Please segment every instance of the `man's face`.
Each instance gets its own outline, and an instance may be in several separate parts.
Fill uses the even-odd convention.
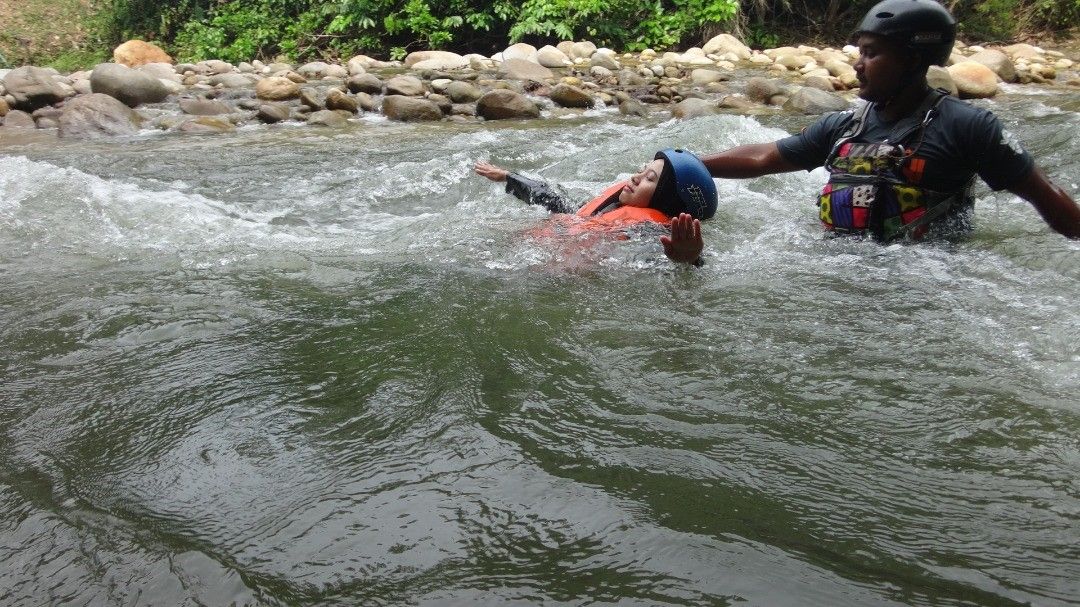
[[[909,51],[894,41],[884,37],[872,34],[861,34],[857,40],[860,56],[854,67],[860,85],[859,96],[867,101],[883,103],[888,101],[897,94],[904,83],[904,74],[914,67],[915,58]]]

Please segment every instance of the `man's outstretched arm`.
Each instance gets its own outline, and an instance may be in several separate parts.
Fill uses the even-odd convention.
[[[1080,206],[1061,188],[1052,182],[1039,167],[1034,167],[1028,174],[1008,190],[1032,204],[1037,211],[1051,228],[1064,236],[1074,239],[1080,239]]]
[[[751,178],[769,174],[794,171],[803,168],[790,162],[783,158],[776,143],[771,143],[742,145],[719,153],[700,157],[712,176],[716,178]]]

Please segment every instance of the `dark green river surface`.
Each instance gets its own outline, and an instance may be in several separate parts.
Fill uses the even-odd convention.
[[[724,115],[681,122],[627,118],[609,109],[533,122],[413,125],[362,117],[343,130],[256,126],[218,137],[157,134],[94,143],[8,137],[0,155],[0,605],[1067,605],[1080,597],[1080,246],[1051,232],[1027,203],[979,186],[975,233],[960,241],[888,246],[822,236],[812,200],[824,177],[816,171],[718,183],[722,210],[704,228],[709,250],[704,268],[676,267],[663,258],[654,232],[619,241],[555,235],[543,210],[524,205],[469,170],[481,158],[558,182],[582,201],[669,145],[704,153],[776,138],[805,126],[809,118]],[[1016,87],[989,103],[1067,192],[1080,197],[1080,93]]]

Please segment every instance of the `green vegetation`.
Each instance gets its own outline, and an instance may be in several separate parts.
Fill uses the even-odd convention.
[[[0,34],[0,65],[36,61],[70,69],[98,62],[117,44],[132,37],[153,40],[182,61],[215,58],[236,61],[283,56],[294,60],[362,54],[399,58],[411,51],[431,48],[491,54],[518,40],[540,45],[564,39],[585,39],[620,50],[687,48],[723,31],[733,32],[757,47],[807,41],[840,45],[873,0],[118,0],[0,0],[0,20],[7,24]],[[952,0],[945,2],[961,21],[961,36],[970,41],[1007,41],[1034,34],[1074,34],[1080,21],[1080,0]]]

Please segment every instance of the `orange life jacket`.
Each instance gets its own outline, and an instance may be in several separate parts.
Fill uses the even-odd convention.
[[[586,220],[580,224],[583,229],[593,229],[608,230],[628,227],[637,224],[649,222],[668,224],[671,218],[657,209],[626,206],[621,205],[605,210],[619,194],[627,182],[623,181],[610,186],[600,194],[580,208],[575,215]]]

